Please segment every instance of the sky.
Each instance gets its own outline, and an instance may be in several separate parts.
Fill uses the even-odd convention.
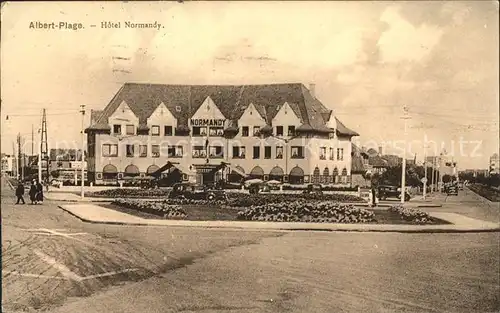
[[[42,107],[47,111],[49,147],[56,141],[73,142],[79,148],[81,139],[79,105],[85,104],[87,109],[103,109],[124,82],[178,84],[259,84],[293,82],[316,85],[316,96],[347,126],[361,134],[352,140],[360,146],[376,148],[382,146],[385,153],[401,154],[401,143],[406,142],[407,157],[422,160],[424,153],[431,155],[444,151],[456,160],[460,168],[487,168],[490,155],[499,151],[499,11],[497,1],[400,2],[150,2],[6,3],[2,9],[1,82],[2,152],[11,153],[17,132],[30,143],[32,124],[38,142]],[[76,30],[29,29],[30,22],[81,23],[84,28]],[[124,21],[162,24],[160,29],[125,29]],[[122,22],[121,29],[100,29],[102,21]],[[405,133],[404,106],[408,112]]]

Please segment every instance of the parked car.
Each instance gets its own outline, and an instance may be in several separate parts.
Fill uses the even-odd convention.
[[[228,198],[224,190],[212,189],[206,186],[198,184],[190,183],[179,183],[174,185],[171,191],[168,196],[170,198],[181,198],[197,200],[224,200]]]
[[[458,186],[454,184],[447,186],[445,190],[446,194],[449,195],[454,195],[458,196]]]
[[[381,200],[385,200],[388,198],[394,198],[401,199],[401,192],[400,188],[396,186],[382,185],[378,187],[378,191],[379,197]],[[410,194],[406,191],[405,192],[405,201],[409,201],[411,198]]]
[[[302,192],[305,194],[317,194],[322,195],[323,193],[322,189],[323,189],[321,185],[319,184],[310,184],[306,187],[308,188]]]
[[[270,193],[271,191],[271,190],[270,186],[264,183],[254,183],[256,184],[251,184],[249,187],[249,193],[251,194]]]

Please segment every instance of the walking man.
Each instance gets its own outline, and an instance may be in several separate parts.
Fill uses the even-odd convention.
[[[23,196],[25,191],[24,186],[20,181],[16,189],[16,191],[17,200],[16,204],[19,204],[21,200],[23,205],[25,202]]]

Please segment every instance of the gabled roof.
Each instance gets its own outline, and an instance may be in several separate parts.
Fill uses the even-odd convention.
[[[91,109],[91,115],[90,124],[93,125],[97,122],[99,118],[103,111],[104,110],[97,110]]]
[[[302,123],[311,126],[312,130],[332,132],[325,124],[331,116],[331,110],[327,109],[320,101],[313,97],[305,86],[299,83],[283,84],[251,85],[173,85],[126,83],[120,89],[89,129],[109,129],[108,119],[124,100],[139,119],[139,126],[146,125],[147,118],[152,114],[159,104],[163,102],[176,118],[179,126],[187,126],[190,119],[209,95],[224,116],[235,124],[252,102],[257,110],[264,118],[267,124],[271,125],[273,119],[284,103],[288,103],[296,115],[301,119]],[[337,119],[337,133],[342,135],[355,136],[360,136],[346,127]]]
[[[370,156],[369,159],[369,165],[371,165],[374,167],[384,168],[388,167],[388,162],[377,155],[378,156]]]
[[[370,156],[365,152],[363,152],[358,146],[353,143],[351,143],[352,149],[351,148],[352,152],[351,155],[354,156],[360,156],[364,158],[368,158]]]
[[[337,127],[336,132],[337,130],[337,135],[354,136],[358,136],[360,135],[356,132],[346,127],[339,119],[335,118],[337,123]]]

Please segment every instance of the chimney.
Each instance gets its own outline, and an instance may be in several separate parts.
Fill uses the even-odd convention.
[[[309,83],[309,89],[310,93],[314,99],[315,98],[316,98],[315,90],[316,84],[311,83],[310,85]]]
[[[378,151],[379,155],[383,155],[383,150],[381,146],[380,145]]]

